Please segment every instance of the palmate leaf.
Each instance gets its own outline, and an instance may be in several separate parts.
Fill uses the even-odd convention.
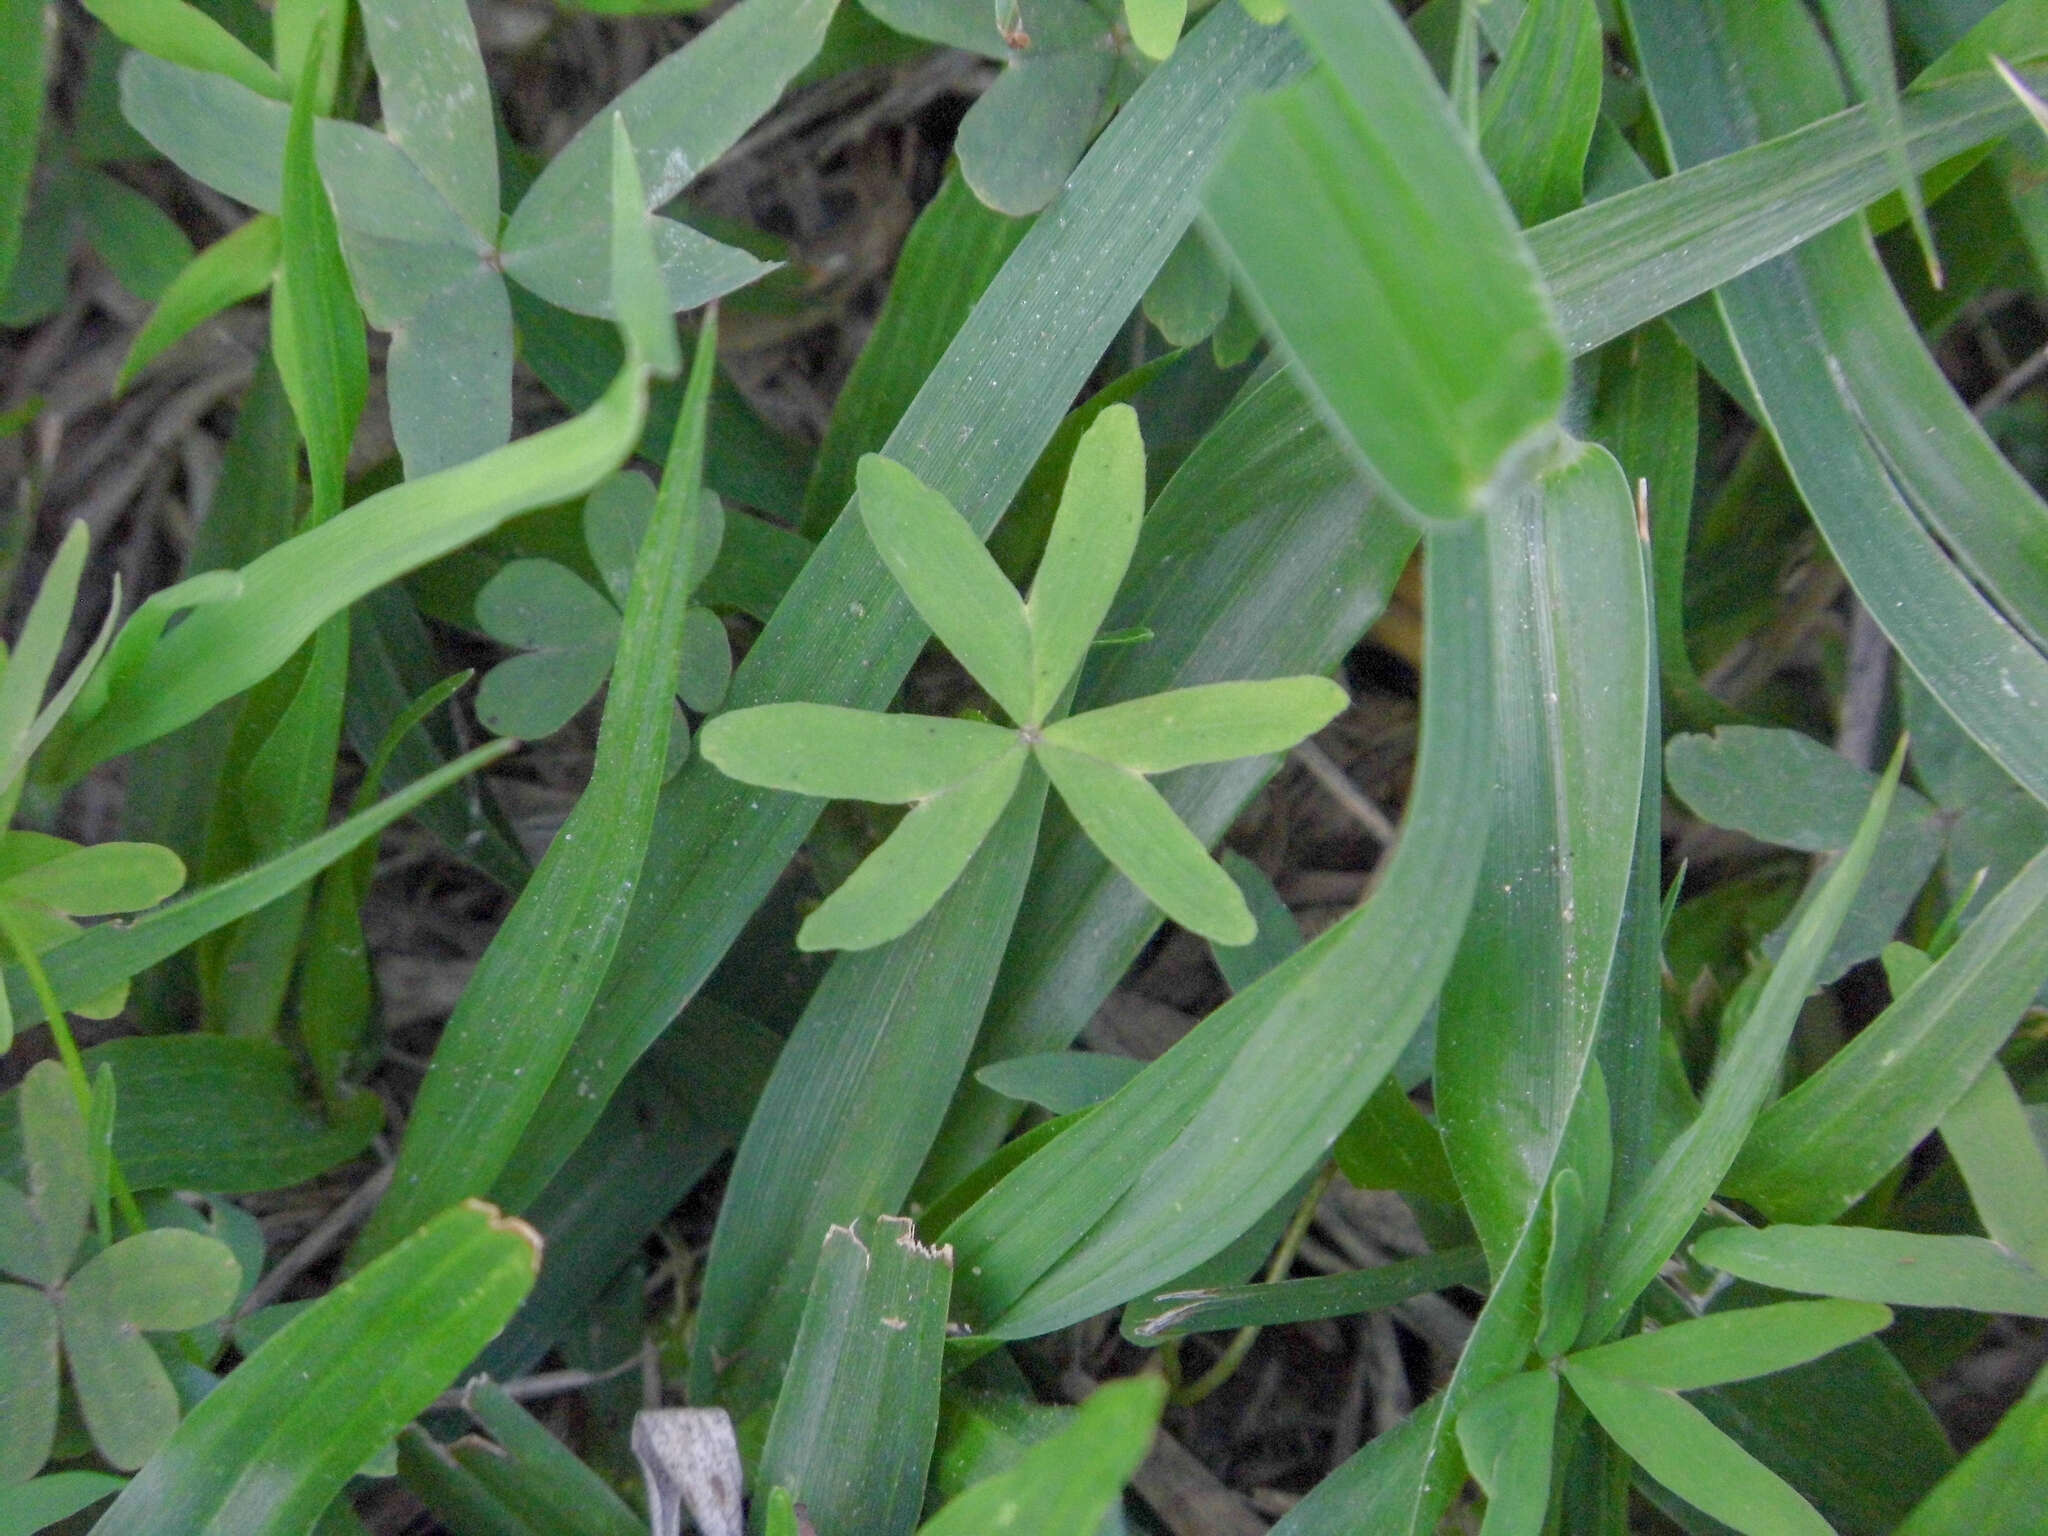
[[[1113,705],[1055,722],[1044,730],[1045,742],[1147,775],[1283,751],[1326,726],[1350,703],[1343,687],[1325,678],[1298,677],[1252,682],[1219,683],[1178,690]]]
[[[920,801],[941,793],[1020,748],[1018,732],[978,722],[921,716],[885,715],[828,705],[794,703],[762,706],[716,717],[703,727],[700,746],[706,760],[735,779],[796,793],[890,804]]]

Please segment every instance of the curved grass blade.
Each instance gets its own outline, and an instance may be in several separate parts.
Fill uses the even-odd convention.
[[[166,1531],[234,1530],[247,1536],[294,1536],[310,1528],[356,1470],[432,1399],[507,1319],[530,1287],[539,1264],[539,1242],[530,1229],[479,1201],[467,1201],[437,1217],[384,1257],[325,1296],[271,1337],[193,1409],[161,1452],[133,1479],[94,1528],[98,1536],[139,1536]]]
[[[1069,182],[1057,220],[1040,220],[996,279],[891,435],[886,452],[955,504],[977,532],[991,527],[1191,218],[1195,193],[1238,102],[1298,68],[1299,55],[1288,36],[1262,30],[1232,7],[1217,7],[1134,95]],[[630,924],[602,999],[512,1168],[520,1179],[543,1182],[583,1135],[632,1063],[705,979],[803,839],[818,812],[815,802],[768,797],[692,763],[671,781]],[[731,700],[741,706],[797,698],[869,708],[885,707],[926,637],[856,521],[842,517],[820,545],[735,676]],[[1013,350],[1020,325],[1040,339],[1026,360]]]
[[[1484,842],[1492,677],[1487,642],[1478,630],[1488,591],[1482,525],[1441,530],[1432,540],[1422,754],[1405,835],[1372,900],[1213,1014],[1125,1088],[1009,1175],[946,1231],[961,1253],[961,1305],[978,1328],[1005,1338],[1044,1333],[1169,1281],[1220,1249],[1280,1198],[1326,1149],[1389,1070],[1435,998],[1473,892]],[[1377,977],[1370,1015],[1360,1019],[1358,977]]]
[[[1897,1536],[1975,1536],[1987,1532],[2022,1531],[2034,1520],[2048,1491],[2048,1390],[2048,1372],[2038,1375],[2024,1398],[2005,1413],[1998,1426],[1918,1505],[1897,1531]]]
[[[698,739],[705,758],[729,777],[769,788],[817,797],[894,804],[917,802],[938,794],[1021,748],[1017,732],[975,721],[907,714],[882,714],[821,704],[788,703],[757,706],[720,715],[706,723]]]
[[[800,927],[797,945],[802,950],[867,949],[899,937],[921,920],[954,884],[1014,796],[1026,765],[1025,752],[1014,748],[963,779],[919,801],[895,830]]]
[[[280,221],[273,215],[257,215],[199,253],[171,282],[132,343],[114,384],[115,393],[120,394],[149,363],[206,320],[267,290],[275,277],[282,250]]]
[[[1484,1284],[1488,1272],[1484,1255],[1475,1245],[1398,1261],[1368,1269],[1305,1279],[1160,1293],[1151,1300],[1156,1309],[1132,1331],[1137,1342],[1150,1343],[1196,1333],[1275,1325],[1314,1319],[1350,1316],[1381,1310],[1416,1296],[1457,1286],[1476,1287]]]
[[[1301,368],[1326,416],[1407,511],[1426,520],[1456,519],[1482,509],[1498,484],[1511,484],[1530,445],[1550,431],[1565,395],[1565,354],[1538,271],[1504,201],[1405,28],[1384,0],[1303,0],[1290,11],[1328,71],[1248,107],[1233,147],[1204,196],[1209,218],[1259,310]],[[1333,304],[1346,321],[1330,324]]]
[[[1799,1012],[1873,858],[1903,762],[1902,741],[1854,839],[1794,928],[1743,1026],[1716,1065],[1697,1118],[1666,1149],[1630,1201],[1611,1217],[1600,1238],[1592,1287],[1593,1301],[1582,1337],[1597,1339],[1611,1332],[1677,1246],[1736,1157],[1778,1075],[1782,1055]]]
[[[1015,722],[1033,721],[1032,638],[1022,601],[971,528],[945,498],[927,487],[903,466],[877,455],[867,455],[857,465],[856,480],[861,520],[882,561],[926,624]]]
[[[515,744],[500,740],[475,749],[326,832],[260,866],[170,904],[130,923],[102,923],[40,957],[60,1004],[68,1008],[87,1003],[220,928],[272,902],[308,880],[429,799],[509,752]],[[4,979],[17,1023],[24,1028],[43,1020],[42,1006],[20,967],[8,966]]]
[[[1822,1223],[1841,1215],[1930,1133],[1993,1058],[2048,975],[2048,853],[2041,853],[1973,919],[1956,943],[1929,972],[1810,1077],[1762,1112],[1725,1182],[1727,1190],[1777,1221]]]
[[[1260,681],[1215,683],[1167,692],[1070,716],[1045,728],[1044,741],[1146,775],[1286,750],[1331,722],[1350,702],[1342,686],[1322,677],[1295,677]]]
[[[682,577],[692,558],[700,504],[705,412],[715,351],[715,322],[706,322],[652,518],[634,572],[590,783],[497,933],[443,1033],[409,1121],[390,1191],[357,1241],[357,1257],[374,1256],[451,1201],[487,1191],[498,1178],[581,1026],[610,961],[651,833],[667,750],[689,589]],[[623,224],[638,219],[637,200],[621,203]]]
[[[1599,114],[1603,63],[1603,37],[1594,0],[1533,0],[1480,100],[1480,149],[1520,222],[1526,227],[1570,211],[1581,202],[1584,165]]]
[[[288,94],[276,71],[206,12],[182,0],[87,0],[86,8],[118,38],[138,49],[195,70],[222,75],[264,96],[285,100]]]

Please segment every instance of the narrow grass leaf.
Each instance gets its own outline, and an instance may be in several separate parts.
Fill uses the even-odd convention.
[[[1072,178],[1058,220],[1037,223],[983,298],[892,433],[886,452],[955,504],[978,532],[992,527],[1192,216],[1195,191],[1239,102],[1297,68],[1299,54],[1286,34],[1262,30],[1232,7],[1216,7],[1138,90]],[[640,898],[604,995],[517,1163],[543,1181],[576,1144],[633,1062],[704,980],[799,845],[818,812],[814,801],[771,797],[689,764],[665,789],[660,832],[642,876]],[[733,700],[745,706],[798,697],[872,709],[886,706],[927,637],[862,530],[842,517],[809,561],[733,680]],[[1040,340],[1021,360],[1013,342],[1021,324]]]
[[[1686,1391],[1757,1377],[1798,1366],[1887,1327],[1893,1319],[1888,1307],[1851,1301],[1788,1302],[1727,1311],[1641,1333],[1573,1355],[1571,1365],[1610,1377],[1674,1391]]]
[[[1446,984],[1439,1014],[1435,1082],[1439,1128],[1475,1226],[1495,1264],[1503,1263],[1543,1196],[1586,1085],[1632,868],[1650,694],[1651,622],[1632,498],[1616,461],[1599,446],[1581,445],[1514,496],[1490,519],[1494,725],[1489,844],[1471,915]]]
[[[1017,732],[975,721],[907,714],[882,714],[822,704],[787,703],[757,706],[720,715],[707,722],[699,736],[704,757],[728,777],[769,788],[819,797],[889,804],[923,801],[1021,749]]]
[[[1574,1391],[1615,1442],[1652,1478],[1703,1512],[1746,1536],[1832,1536],[1831,1528],[1805,1499],[1719,1430],[1699,1410],[1671,1392],[1611,1377],[1567,1360],[1563,1370]]]
[[[1604,46],[1599,16],[1593,0],[1532,0],[1515,29],[1512,42],[1481,95],[1479,106],[1480,149],[1519,221],[1527,227],[1572,211],[1581,201],[1583,172],[1600,107]]]
[[[497,934],[447,1026],[409,1122],[391,1189],[357,1243],[358,1256],[371,1257],[455,1199],[487,1191],[498,1178],[579,1030],[609,964],[649,839],[666,756],[688,590],[679,579],[690,561],[701,489],[704,423],[715,347],[711,325],[694,361],[688,393],[628,600],[591,781]]]
[[[41,958],[61,1005],[72,1008],[99,996],[219,928],[261,908],[310,879],[425,802],[511,750],[510,742],[494,742],[468,753],[319,836],[255,868],[183,898],[130,923],[100,923]],[[5,982],[17,1024],[24,1028],[43,1020],[42,1006],[18,965],[5,971]]]
[[[15,786],[37,744],[37,718],[68,631],[90,542],[89,528],[82,522],[74,522],[67,530],[38,587],[35,599],[10,651],[0,665],[0,794],[11,807],[18,792]]]
[[[927,914],[963,872],[981,842],[1014,797],[1026,766],[1025,752],[1014,747],[962,779],[919,801],[891,834],[803,924],[796,939],[803,950],[867,949],[901,936]]]
[[[490,1436],[501,1453],[485,1451],[476,1464],[494,1463],[514,1471],[521,1496],[511,1507],[564,1536],[644,1536],[641,1520],[596,1471],[523,1408],[501,1385],[485,1376],[472,1380],[463,1391],[463,1407]]]
[[[1893,51],[1891,15],[1883,0],[1822,0],[1821,9],[1854,92],[1871,110],[1873,122],[1896,181],[1895,190],[1902,196],[1933,287],[1943,287],[1943,268],[1929,223],[1922,188],[1907,157],[1897,69]]]
[[[1904,1306],[1960,1308],[1983,1312],[2048,1317],[2048,1278],[1994,1242],[1975,1237],[1930,1235],[1859,1227],[1813,1227],[1783,1224],[1760,1230],[1733,1227],[1705,1234],[1692,1247],[1700,1261],[1770,1287]]]
[[[2029,1125],[2029,1116],[2004,1069],[1993,1061],[1968,1091],[1941,1117],[1941,1134],[1966,1183],[1987,1236],[2041,1273],[2048,1273],[2048,1162]]]
[[[2006,1412],[1995,1429],[1919,1504],[1897,1531],[1897,1536],[1977,1536],[1981,1533],[2022,1533],[2035,1521],[2048,1490],[2048,1408],[2047,1377],[2038,1376],[2025,1397]]]
[[[1540,1536],[1550,1503],[1552,1455],[1560,1393],[1558,1377],[1546,1369],[1506,1377],[1474,1395],[1457,1415],[1456,1435],[1469,1467],[1488,1497],[1479,1536]]]
[[[458,1369],[502,1326],[532,1283],[540,1255],[531,1230],[480,1202],[468,1201],[440,1215],[383,1258],[331,1291],[261,1346],[190,1412],[166,1446],[128,1486],[94,1528],[102,1536],[175,1530],[231,1529],[252,1536],[282,1536],[307,1530],[363,1462],[428,1405]]]
[[[1458,1286],[1482,1286],[1488,1274],[1483,1253],[1474,1245],[1397,1261],[1367,1269],[1304,1279],[1161,1293],[1152,1299],[1158,1308],[1134,1333],[1145,1344],[1197,1333],[1366,1314],[1382,1310],[1414,1297]]]
[[[911,471],[889,459],[868,454],[858,464],[856,477],[861,520],[881,559],[927,625],[1016,723],[1035,722],[1032,693],[1032,638],[1021,599],[985,549],[980,538],[945,498],[924,485]]]
[[[1105,1384],[1092,1393],[1065,1427],[1025,1452],[1012,1468],[967,1488],[918,1528],[919,1536],[984,1536],[985,1532],[1014,1527],[1043,1536],[1094,1536],[1149,1449],[1165,1395],[1164,1379],[1149,1375]]]
[[[1145,508],[1145,452],[1135,411],[1120,403],[1104,410],[1077,443],[1049,536],[1026,606],[1031,662],[1030,723],[1044,723],[1059,704],[1107,615],[1135,549]]]
[[[1205,195],[1208,215],[1259,308],[1308,381],[1326,414],[1405,509],[1427,520],[1463,517],[1487,505],[1497,483],[1511,482],[1530,443],[1549,431],[1564,397],[1565,355],[1538,272],[1506,206],[1404,27],[1388,4],[1307,0],[1290,8],[1328,72],[1259,101],[1245,112],[1235,144]],[[1333,303],[1348,317],[1343,326],[1328,323]]]
[[[1034,749],[1034,757],[1044,768],[1070,812],[1107,857],[1175,922],[1218,943],[1241,946],[1256,936],[1257,926],[1240,892],[1157,791],[1137,772],[1046,740]]]
[[[49,1529],[123,1488],[127,1479],[99,1472],[69,1471],[52,1473],[0,1489],[0,1536],[32,1536]]]
[[[0,66],[0,295],[8,294],[22,241],[24,220],[39,153],[48,39],[40,0],[9,0],[0,13],[0,27],[13,42]]]
[[[1163,1284],[1219,1250],[1274,1203],[1319,1158],[1390,1069],[1437,994],[1471,895],[1484,843],[1491,672],[1483,624],[1487,586],[1482,527],[1444,529],[1432,541],[1422,750],[1405,835],[1373,899],[1214,1013],[1122,1091],[1013,1172],[946,1231],[962,1254],[962,1307],[977,1326],[1015,1337],[1046,1332]],[[1371,1014],[1360,1019],[1357,977],[1377,977]]]
[[[952,1267],[950,1251],[922,1246],[909,1220],[885,1216],[829,1229],[793,1350],[788,1387],[778,1396],[757,1475],[761,1485],[787,1488],[820,1529],[906,1536],[916,1525],[938,1422],[938,1398]]]
[[[1928,1135],[1992,1060],[2048,974],[2048,853],[2039,854],[1979,913],[1938,963],[1823,1066],[1761,1114],[1726,1180],[1728,1190],[1776,1220],[1820,1224],[1841,1215]]]
[[[131,345],[115,381],[116,393],[124,391],[148,364],[206,320],[267,290],[275,277],[282,253],[280,220],[274,215],[256,215],[198,254],[169,284]]]
[[[1861,828],[1792,932],[1743,1026],[1717,1063],[1697,1117],[1664,1151],[1632,1200],[1612,1217],[1601,1239],[1586,1337],[1599,1338],[1613,1328],[1676,1247],[1735,1159],[1759,1111],[1777,1081],[1783,1053],[1800,1010],[1872,860],[1904,758],[1902,742],[1865,815]]]
[[[1324,727],[1350,703],[1344,688],[1325,678],[1297,677],[1264,681],[1219,683],[1167,692],[1071,716],[1046,728],[1043,739],[1056,746],[1095,757],[1137,773],[1151,775],[1191,766],[1284,751]]]
[[[969,189],[955,167],[913,225],[899,254],[880,314],[833,405],[832,417],[803,493],[801,529],[808,538],[822,537],[854,493],[855,462],[864,454],[879,450],[995,275],[1031,225],[989,209]]]
[[[273,317],[273,350],[306,447],[313,496],[308,525],[322,524],[342,509],[348,454],[367,394],[368,364],[362,316],[341,250],[334,213],[315,158],[314,137],[315,96],[322,52],[340,47],[339,40],[316,32],[310,56],[296,86],[284,153],[280,228],[281,258]]]

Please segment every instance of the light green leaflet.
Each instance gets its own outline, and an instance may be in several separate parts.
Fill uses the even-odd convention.
[[[1079,444],[1030,598],[1021,601],[964,517],[904,467],[870,454],[857,473],[861,518],[879,555],[920,615],[1016,723],[1011,728],[973,721],[879,715],[797,702],[738,711],[711,721],[702,733],[704,757],[732,778],[789,792],[914,805],[897,830],[804,924],[797,942],[806,949],[871,948],[906,933],[952,885],[1015,793],[1029,761],[1044,772],[1101,850],[1172,919],[1223,944],[1248,943],[1257,929],[1241,894],[1144,775],[1283,750],[1328,723],[1347,703],[1342,689],[1324,678],[1298,678],[1185,689],[1062,720],[1059,713],[1129,565],[1144,511],[1144,451],[1134,410],[1121,404],[1104,411]]]
[[[331,192],[349,266],[371,322],[393,334],[388,368],[394,430],[409,475],[416,477],[465,462],[501,446],[510,435],[513,324],[506,279],[565,309],[608,318],[615,312],[606,249],[610,117],[620,115],[633,142],[648,211],[667,204],[760,117],[816,52],[837,0],[747,0],[649,71],[567,144],[500,228],[497,159],[488,83],[472,22],[461,0],[364,0],[364,34],[377,69],[386,132],[323,117],[316,129],[320,169]],[[144,137],[194,177],[261,211],[278,208],[286,113],[263,93],[212,65],[146,44],[122,66],[123,107]],[[669,309],[695,308],[763,275],[769,266],[663,215],[651,221]]]

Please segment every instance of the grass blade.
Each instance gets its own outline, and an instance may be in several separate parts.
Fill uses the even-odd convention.
[[[1282,1324],[1314,1319],[1350,1316],[1381,1310],[1413,1297],[1457,1286],[1483,1285],[1487,1272],[1484,1256],[1477,1247],[1466,1247],[1397,1261],[1368,1269],[1311,1278],[1159,1294],[1152,1302],[1162,1306],[1133,1331],[1139,1342],[1150,1343],[1195,1333]]]
[[[375,1255],[454,1199],[486,1191],[498,1178],[581,1026],[610,960],[651,831],[668,741],[688,588],[680,578],[691,557],[700,500],[704,421],[714,346],[699,348],[656,507],[635,570],[590,783],[498,932],[450,1020],[413,1110],[390,1191],[357,1241],[359,1256]]]
[[[1901,1306],[1950,1308],[2048,1318],[2048,1279],[1995,1242],[1970,1236],[1942,1236],[1868,1228],[1782,1224],[1762,1230],[1727,1228],[1702,1236],[1692,1249],[1700,1261],[1778,1290],[1800,1291]]]

